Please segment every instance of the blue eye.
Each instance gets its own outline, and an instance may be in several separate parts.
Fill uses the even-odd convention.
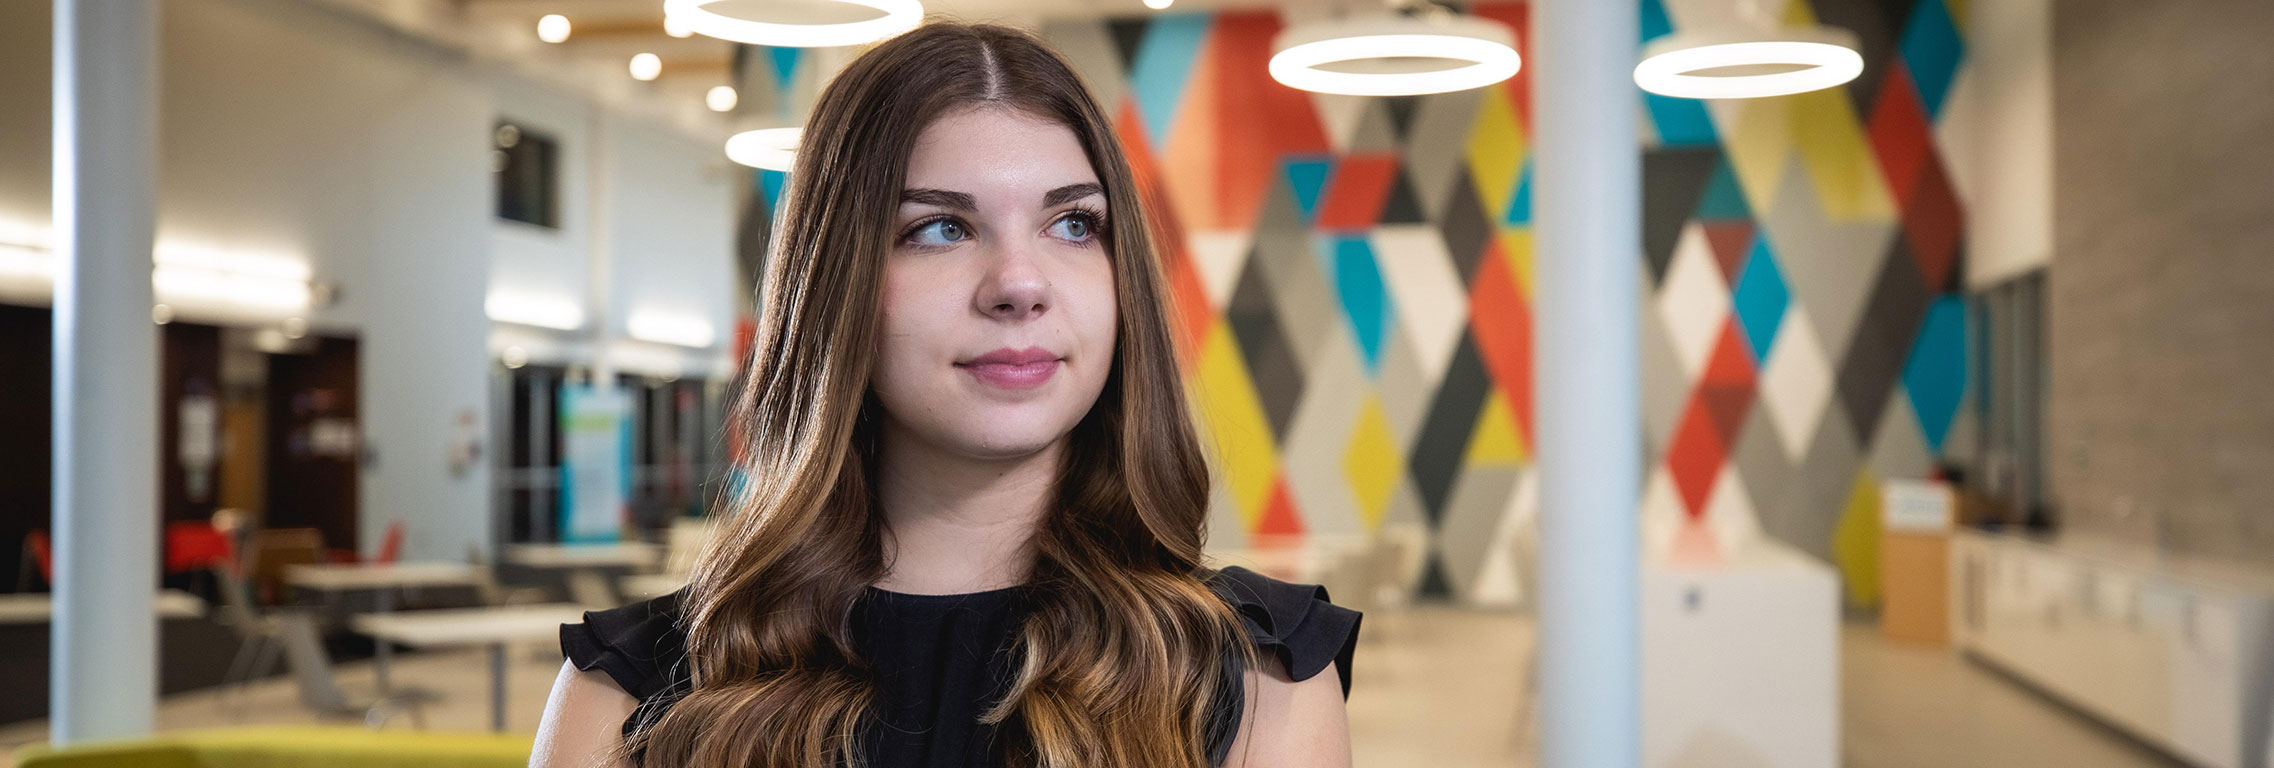
[[[922,246],[949,245],[969,238],[968,229],[960,222],[953,219],[938,219],[918,226],[905,238],[909,243]]]
[[[1054,235],[1071,241],[1082,242],[1090,240],[1097,236],[1101,228],[1096,215],[1086,212],[1073,212],[1053,222],[1052,231]]]

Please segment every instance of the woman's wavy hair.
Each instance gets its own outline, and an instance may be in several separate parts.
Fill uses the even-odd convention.
[[[1071,433],[1048,514],[1033,541],[1038,560],[1027,582],[1032,609],[1012,641],[1016,673],[1003,699],[981,715],[995,725],[1007,765],[1052,768],[1203,768],[1216,738],[1208,711],[1237,695],[1238,679],[1224,674],[1226,654],[1254,662],[1235,614],[1209,587],[1202,555],[1210,480],[1182,389],[1164,285],[1136,180],[1106,116],[1065,60],[1028,33],[993,25],[934,22],[880,44],[858,57],[825,88],[805,127],[767,263],[752,356],[731,415],[744,439],[748,483],[730,498],[719,534],[696,564],[682,607],[693,688],[624,744],[648,766],[861,766],[860,735],[871,723],[872,669],[852,644],[850,618],[857,598],[886,571],[874,491],[879,435],[870,380],[879,329],[879,285],[910,155],[920,132],[951,109],[1004,108],[1061,124],[1077,136],[1104,189],[1119,318],[1114,359],[1102,394]]]

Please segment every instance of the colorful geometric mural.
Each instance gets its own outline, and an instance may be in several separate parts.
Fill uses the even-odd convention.
[[[1423,592],[1487,602],[1513,596],[1512,539],[1534,518],[1530,85],[1534,68],[1491,88],[1421,97],[1371,98],[1308,94],[1276,84],[1265,69],[1282,18],[1270,10],[1047,21],[1039,30],[1072,60],[1113,117],[1158,222],[1190,387],[1219,471],[1211,535],[1225,547],[1267,534],[1356,535],[1389,526],[1424,526],[1432,542]],[[1839,565],[1856,602],[1876,600],[1877,481],[1929,475],[1935,458],[1966,438],[1965,306],[1958,297],[1963,219],[1933,126],[1964,82],[1963,0],[1763,0],[1789,22],[1843,25],[1862,38],[1867,72],[1844,89],[1773,99],[1706,103],[1634,93],[1644,126],[1643,411],[1650,465],[1642,513],[1731,532],[1756,529]],[[1727,0],[1642,0],[1638,41],[1730,18]],[[807,104],[824,68],[765,54],[743,58],[744,80]],[[1527,4],[1482,2],[1469,11],[1527,29]],[[758,205],[769,209],[781,177],[761,173]]]
[[[1471,92],[1407,98],[1334,97],[1295,92],[1268,79],[1265,63],[1282,20],[1269,11],[1050,22],[1041,31],[1069,53],[1110,108],[1177,241],[1166,262],[1177,293],[1198,407],[1224,472],[1215,535],[1364,532],[1385,525],[1425,525],[1434,535],[1424,591],[1491,600],[1512,588],[1479,577],[1505,573],[1509,535],[1532,516],[1532,261],[1529,190],[1529,77]],[[1859,602],[1875,599],[1876,535],[1861,499],[1881,478],[1925,476],[1963,414],[1965,317],[1958,291],[1961,215],[1932,128],[1962,69],[1961,9],[1948,0],[1821,0],[1782,6],[1787,21],[1836,23],[1859,32],[1870,71],[1850,88],[1779,99],[1708,103],[1635,94],[1645,119],[1645,406],[1651,462],[1645,509],[1725,529],[1754,527],[1841,565]],[[1640,40],[1728,18],[1730,3],[1643,0]],[[1525,28],[1526,4],[1482,3],[1471,11]]]
[[[1421,98],[1365,98],[1315,95],[1280,86],[1266,74],[1271,40],[1283,23],[1274,12],[1245,12],[1047,23],[1041,31],[1070,55],[1120,119],[1119,130],[1175,243],[1164,261],[1178,298],[1195,399],[1222,471],[1214,536],[1234,546],[1249,535],[1360,533],[1388,525],[1425,526],[1436,543],[1424,576],[1427,592],[1467,594],[1493,557],[1506,558],[1528,475],[1531,429],[1529,200],[1523,190],[1528,158],[1528,75],[1488,89]],[[1498,3],[1477,12],[1523,27],[1526,5]]]

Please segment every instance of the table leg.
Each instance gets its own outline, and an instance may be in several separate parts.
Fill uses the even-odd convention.
[[[493,731],[502,732],[506,729],[507,662],[506,643],[499,642],[491,644],[490,651],[492,670],[492,703],[491,722]]]

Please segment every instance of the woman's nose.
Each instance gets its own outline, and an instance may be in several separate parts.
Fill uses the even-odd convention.
[[[1051,285],[1037,260],[1039,256],[1029,243],[1010,244],[995,250],[988,272],[976,295],[976,303],[983,314],[1003,320],[1017,320],[1039,315],[1047,309]]]

